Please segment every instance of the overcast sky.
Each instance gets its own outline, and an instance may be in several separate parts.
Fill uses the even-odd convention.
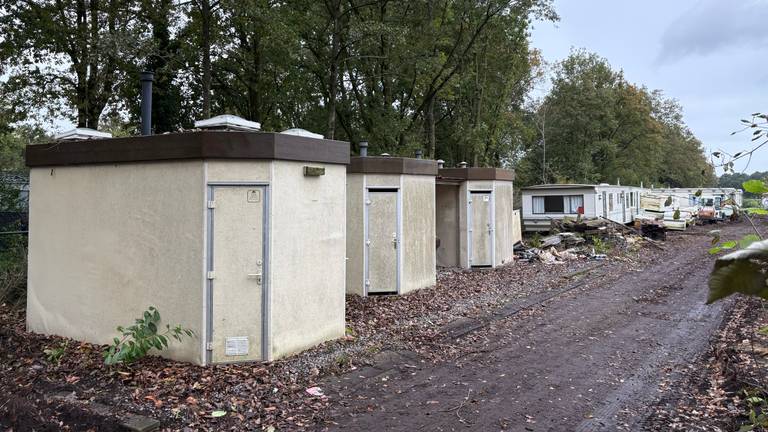
[[[752,0],[725,1],[711,0],[653,0],[635,1],[597,0],[555,0],[555,7],[561,18],[557,23],[536,23],[532,35],[532,46],[541,49],[546,61],[555,62],[566,57],[572,47],[586,49],[605,57],[615,69],[622,69],[628,81],[664,91],[667,96],[679,99],[684,109],[685,121],[708,150],[722,149],[732,154],[750,147],[750,132],[730,136],[731,132],[739,128],[739,119],[748,117],[750,113],[768,111],[763,99],[768,85],[768,1]],[[747,172],[768,170],[768,148],[763,147],[752,159]],[[736,170],[745,169],[746,161],[736,164]]]

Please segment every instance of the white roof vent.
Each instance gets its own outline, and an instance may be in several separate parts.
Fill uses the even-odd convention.
[[[237,116],[226,114],[202,120],[195,121],[194,127],[200,129],[219,129],[239,131],[259,131],[261,126],[260,123],[247,120]]]
[[[283,131],[280,133],[291,135],[306,137],[318,139],[323,139],[324,137],[323,135],[311,132],[307,130],[299,128],[291,128]]]
[[[54,139],[59,140],[82,140],[104,138],[111,138],[112,134],[107,132],[103,132],[89,128],[76,128],[60,133],[54,136]]]

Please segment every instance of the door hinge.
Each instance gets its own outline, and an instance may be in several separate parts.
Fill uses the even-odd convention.
[[[205,348],[207,351],[211,351],[213,350],[213,346],[212,342],[207,342],[205,346]]]
[[[211,200],[207,201],[207,208],[210,209],[214,209],[216,205],[215,201]]]
[[[206,276],[208,280],[213,280],[215,277],[215,272],[213,271],[208,271]]]

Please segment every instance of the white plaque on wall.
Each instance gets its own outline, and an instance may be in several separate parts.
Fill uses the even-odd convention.
[[[243,356],[248,355],[249,348],[248,337],[246,336],[242,336],[240,337],[230,337],[226,338],[225,349],[225,356]]]

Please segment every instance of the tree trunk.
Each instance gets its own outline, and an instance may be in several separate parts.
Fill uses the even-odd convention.
[[[334,139],[335,135],[336,121],[336,109],[339,75],[339,65],[341,29],[341,0],[331,0],[327,5],[332,22],[333,29],[329,62],[328,94],[327,119],[327,128],[325,136],[328,139]]]
[[[427,138],[428,142],[426,154],[426,158],[434,158],[436,150],[435,123],[434,110],[435,98],[433,95],[428,102],[425,122],[426,121]]]
[[[201,26],[202,71],[202,114],[203,118],[211,118],[211,32],[212,10],[210,0],[200,0]]]

